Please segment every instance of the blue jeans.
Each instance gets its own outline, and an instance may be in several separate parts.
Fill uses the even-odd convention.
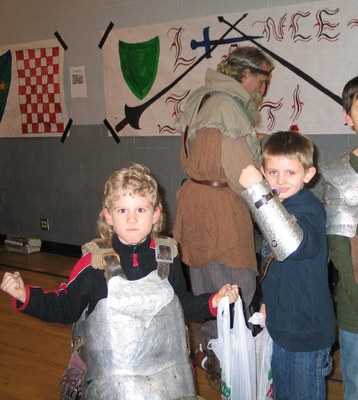
[[[274,400],[325,400],[326,396],[326,385],[325,378],[330,372],[332,368],[332,360],[330,356],[330,347],[312,352],[290,352],[273,342],[272,365],[272,374],[274,390]]]
[[[340,368],[342,372],[343,379],[344,399],[347,400],[358,400],[358,334],[349,332],[339,329],[340,357]]]

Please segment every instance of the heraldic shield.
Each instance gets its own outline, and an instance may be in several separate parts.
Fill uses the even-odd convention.
[[[127,43],[119,40],[119,54],[122,73],[125,81],[132,92],[137,98],[142,99],[148,94],[155,80],[157,73],[158,63],[160,50],[159,37],[157,36],[145,42],[133,43]]]

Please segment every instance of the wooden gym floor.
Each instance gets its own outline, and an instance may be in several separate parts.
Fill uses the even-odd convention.
[[[0,400],[57,400],[57,388],[70,354],[70,346],[71,326],[46,323],[35,319],[12,310],[10,297],[1,291],[0,299]],[[70,272],[77,259],[62,255],[41,252],[28,255],[9,253],[0,246],[0,280],[6,271],[14,272],[18,269],[26,283],[37,285],[50,290],[57,289],[60,283],[67,281]],[[220,400],[220,395],[217,387],[211,385],[208,377],[202,369],[196,367],[194,371],[198,394],[206,400]],[[327,400],[343,400],[341,375],[339,369],[339,349],[333,353],[334,363],[334,370],[328,381],[328,391]],[[192,335],[197,327],[194,322],[188,326]]]

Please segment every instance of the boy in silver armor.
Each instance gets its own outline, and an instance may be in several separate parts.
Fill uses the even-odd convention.
[[[335,319],[332,300],[329,288],[327,263],[328,251],[325,227],[326,220],[324,207],[311,191],[304,187],[315,175],[316,170],[313,164],[314,146],[310,139],[298,132],[274,132],[266,142],[263,149],[261,172],[252,165],[244,169],[240,177],[240,184],[247,189],[242,193],[264,237],[266,245],[263,252],[264,266],[264,274],[262,279],[263,303],[260,310],[266,317],[266,326],[273,340],[272,372],[275,400],[324,400],[326,393],[325,377],[331,370],[330,348],[335,338]]]
[[[105,185],[102,208],[97,225],[103,241],[94,241],[83,246],[84,254],[72,270],[69,281],[56,291],[45,291],[38,287],[25,285],[19,273],[5,273],[0,289],[14,297],[14,305],[17,310],[49,322],[74,323],[74,355],[63,379],[60,391],[60,399],[84,399],[88,400],[129,399],[144,400],[197,399],[188,351],[182,306],[186,317],[213,318],[221,298],[227,295],[232,303],[238,299],[238,286],[226,284],[217,293],[194,296],[186,290],[186,284],[180,263],[175,240],[157,235],[163,226],[162,202],[159,196],[157,183],[144,166],[136,164],[113,173]],[[83,373],[83,380],[75,373],[79,368]]]
[[[340,367],[343,377],[344,400],[358,400],[358,239],[357,234],[358,212],[358,147],[323,163],[320,167],[323,178],[323,199],[327,213],[327,232],[329,236],[330,257],[337,270],[339,278],[337,288],[337,322],[339,330],[340,356]],[[347,123],[358,134],[358,76],[346,83],[342,95],[344,116]]]

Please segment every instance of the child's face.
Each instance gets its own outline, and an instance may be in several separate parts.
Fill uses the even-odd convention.
[[[123,195],[114,202],[110,210],[104,208],[104,213],[105,219],[108,225],[112,225],[121,242],[125,244],[137,244],[143,241],[152,230],[152,227],[159,219],[161,211],[158,207],[155,211],[151,204],[148,196],[141,196],[137,195],[131,196]]]
[[[278,196],[281,201],[292,196],[298,192],[303,188],[304,184],[309,182],[315,174],[316,170],[313,166],[307,170],[306,170],[300,161],[296,158],[289,158],[282,156],[269,156],[261,170],[265,177],[271,188],[275,188],[279,189],[279,194]]]
[[[349,116],[345,111],[344,114],[345,118],[348,125],[352,127],[357,134],[358,134],[358,98],[354,100],[353,99],[351,110]]]

